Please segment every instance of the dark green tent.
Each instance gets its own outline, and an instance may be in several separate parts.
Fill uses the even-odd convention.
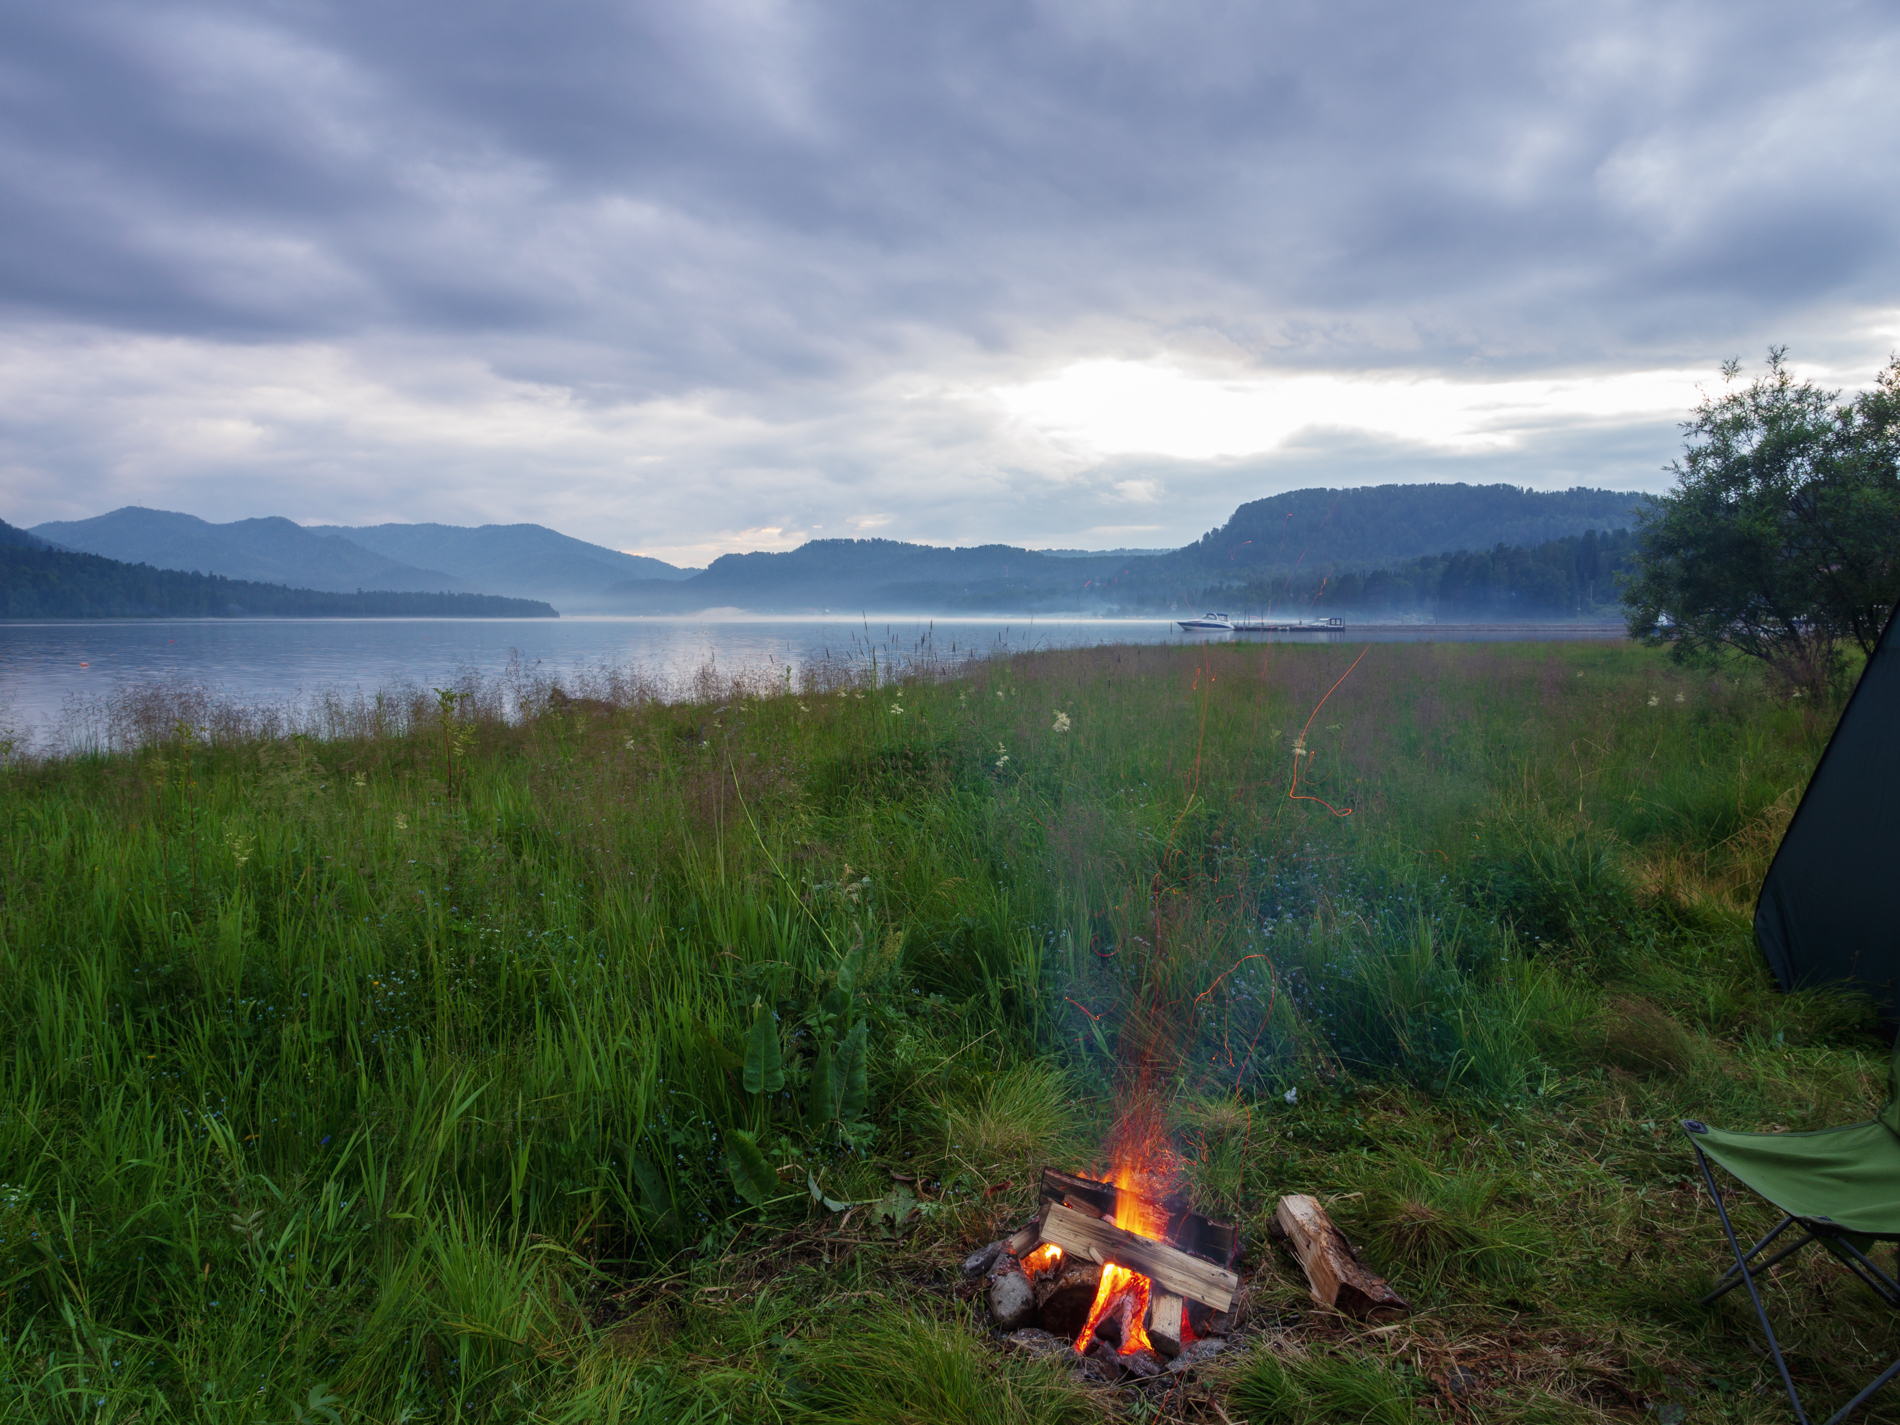
[[[1755,932],[1771,969],[1784,990],[1846,983],[1870,992],[1887,1020],[1900,1019],[1900,605],[1891,615],[1790,824],[1764,882],[1755,913]]]

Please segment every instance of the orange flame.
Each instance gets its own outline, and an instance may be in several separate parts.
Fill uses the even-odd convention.
[[[1022,1258],[1020,1264],[1025,1275],[1032,1279],[1042,1272],[1052,1270],[1059,1266],[1063,1258],[1063,1249],[1053,1242],[1042,1245]]]
[[[1149,1306],[1151,1283],[1147,1277],[1114,1263],[1104,1267],[1098,1292],[1086,1322],[1075,1343],[1077,1352],[1086,1352],[1097,1327],[1113,1308],[1118,1308],[1122,1323],[1122,1340],[1118,1353],[1128,1354],[1138,1350],[1153,1350],[1152,1343],[1145,1330],[1144,1321]]]
[[[1173,1160],[1157,1115],[1134,1109],[1118,1125],[1114,1147],[1116,1195],[1115,1226],[1159,1242],[1167,1239],[1167,1214],[1154,1199],[1157,1179],[1172,1168]],[[1086,1352],[1098,1326],[1113,1310],[1122,1318],[1121,1355],[1154,1348],[1144,1327],[1153,1285],[1147,1276],[1113,1263],[1104,1266],[1098,1291],[1086,1321],[1074,1344],[1077,1352]]]

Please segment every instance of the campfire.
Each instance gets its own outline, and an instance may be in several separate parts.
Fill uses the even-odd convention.
[[[1016,1234],[977,1253],[965,1263],[966,1275],[988,1275],[990,1315],[998,1327],[1012,1332],[1034,1327],[1071,1343],[1075,1352],[1113,1361],[1132,1375],[1153,1375],[1200,1337],[1216,1334],[1231,1309],[1240,1280],[1231,1269],[1241,1246],[1237,1229],[1189,1210],[1180,1198],[1147,1196],[1137,1174],[1121,1174],[1121,1182],[1100,1181],[1045,1168],[1040,1179],[1040,1206],[1035,1218]]]

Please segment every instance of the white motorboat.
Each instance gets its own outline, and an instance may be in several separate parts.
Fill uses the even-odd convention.
[[[1199,632],[1234,632],[1234,622],[1230,616],[1220,613],[1207,613],[1198,618],[1177,621],[1179,627],[1186,631]]]

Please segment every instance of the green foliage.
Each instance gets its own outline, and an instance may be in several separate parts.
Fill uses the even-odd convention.
[[[1686,454],[1671,466],[1677,485],[1642,519],[1642,560],[1626,591],[1632,635],[1668,645],[1681,660],[1706,660],[1719,650],[1732,649],[1767,662],[1791,685],[1815,693],[1840,674],[1836,648],[1844,639],[1870,654],[1900,588],[1900,366],[1898,358],[1875,387],[1848,404],[1787,369],[1784,348],[1773,348],[1766,374],[1737,390],[1738,362],[1723,367],[1730,388],[1703,401],[1688,424]]]
[[[1258,1352],[1234,1387],[1234,1399],[1259,1425],[1316,1425],[1320,1422],[1350,1420],[1375,1425],[1409,1425],[1422,1418],[1414,1403],[1415,1385],[1404,1369],[1364,1355],[1324,1352],[1285,1358],[1269,1349]]]
[[[797,1400],[794,1420],[849,1421],[872,1425],[1080,1425],[1100,1418],[1086,1390],[1069,1380],[1062,1364],[993,1358],[975,1337],[950,1325],[909,1318],[872,1317],[827,1337],[806,1356],[807,1387]]]
[[[770,1006],[760,1001],[748,1036],[743,1079],[746,1092],[753,1094],[776,1094],[785,1086],[777,1023]]]
[[[866,698],[721,688],[707,706],[557,708],[508,726],[458,701],[445,750],[433,700],[399,726],[337,741],[261,742],[163,725],[144,751],[10,766],[0,794],[0,1413],[34,1420],[214,1418],[601,1420],[1077,1418],[1097,1405],[1060,1370],[993,1353],[940,1283],[944,1264],[1024,1219],[1041,1163],[1097,1168],[1119,1087],[1140,1066],[1177,1111],[1184,1183],[1242,1219],[1256,1244],[1277,1193],[1314,1190],[1406,1293],[1468,1313],[1473,1337],[1549,1332],[1527,1361],[1598,1342],[1537,1388],[1574,1405],[1693,1359],[1754,1384],[1743,1334],[1685,1313],[1682,1278],[1708,1265],[1677,1227],[1684,1169],[1674,1119],[1806,1129],[1867,1114],[1886,1080],[1861,1009],[1838,998],[1773,994],[1735,906],[1828,734],[1824,719],[1733,668],[1693,677],[1637,647],[1425,645],[1357,648],[1098,649],[989,664]],[[1432,1387],[1381,1363],[1387,1338],[1329,1349],[1302,1336],[1284,1367],[1300,1418],[1381,1418]],[[918,746],[1008,750],[943,790],[826,801],[823,771],[892,744],[897,727]],[[1301,1292],[1264,1245],[1249,1261],[1262,1311]],[[1352,815],[1288,796],[1292,745],[1306,731],[1301,785]],[[1844,1295],[1815,1319],[1868,1332]],[[1811,1338],[1806,1370],[1837,1370]]]
[[[836,1093],[836,1118],[843,1125],[855,1124],[864,1114],[868,1098],[868,1085],[866,1055],[867,1024],[861,1019],[851,1027],[833,1064]]]
[[[741,1129],[730,1129],[725,1133],[727,1165],[734,1186],[745,1200],[755,1206],[762,1206],[777,1188],[777,1178],[760,1149],[753,1134]]]

